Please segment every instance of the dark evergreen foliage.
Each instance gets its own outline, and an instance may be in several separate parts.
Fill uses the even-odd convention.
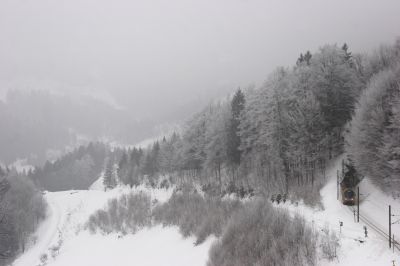
[[[239,89],[234,96],[231,102],[231,117],[228,131],[227,142],[227,158],[229,163],[236,165],[240,165],[241,152],[239,148],[240,146],[240,140],[239,129],[240,124],[241,114],[244,109],[245,105],[245,97],[241,90]]]
[[[0,265],[8,265],[19,253],[24,252],[30,236],[36,229],[42,219],[44,219],[46,211],[46,205],[40,192],[35,187],[33,183],[26,176],[10,172],[0,180]]]
[[[86,189],[99,177],[102,170],[103,170],[104,164],[109,148],[105,145],[101,143],[90,143],[89,145],[80,147],[65,155],[53,162],[47,161],[43,167],[36,167],[33,172],[29,173],[29,177],[33,180],[38,187],[45,190],[54,191],[77,189]],[[119,151],[115,151],[112,156],[116,156]]]

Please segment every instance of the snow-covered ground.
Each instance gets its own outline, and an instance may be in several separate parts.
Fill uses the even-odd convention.
[[[321,193],[324,210],[318,210],[305,206],[302,204],[297,205],[288,203],[280,205],[276,207],[286,208],[291,213],[297,213],[303,216],[313,226],[315,230],[323,230],[328,226],[331,231],[335,232],[339,239],[340,245],[337,259],[330,261],[323,259],[319,259],[319,265],[364,265],[374,265],[379,266],[388,265],[393,265],[393,259],[398,266],[400,263],[400,252],[389,250],[388,243],[388,239],[373,230],[370,225],[361,220],[357,224],[353,212],[350,207],[344,206],[337,199],[336,174],[336,170],[340,168],[340,159],[328,172],[327,175],[329,179],[327,183],[320,192]],[[360,213],[386,233],[388,232],[388,204],[392,204],[393,210],[397,210],[400,215],[400,203],[392,198],[387,196],[371,184],[368,179],[364,179],[360,184],[361,201],[360,204]],[[400,238],[400,225],[393,225],[393,233]],[[365,238],[364,226],[367,226],[368,236]],[[340,222],[344,223],[340,231]]]
[[[143,229],[135,234],[121,237],[117,234],[104,235],[100,234],[92,234],[84,229],[84,225],[92,213],[105,206],[108,200],[124,193],[144,191],[160,202],[165,202],[172,195],[172,189],[150,189],[143,186],[133,189],[126,187],[121,187],[105,192],[101,177],[86,191],[70,191],[46,193],[45,197],[49,205],[48,217],[42,224],[36,234],[36,243],[14,262],[13,266],[30,266],[45,265],[39,261],[43,254],[47,255],[46,264],[51,266],[82,265],[141,265],[156,266],[205,265],[208,257],[208,251],[215,238],[211,237],[199,246],[194,246],[195,238],[183,238],[176,227],[165,227],[158,226]],[[393,265],[393,259],[396,265],[400,265],[400,252],[388,250],[388,241],[362,220],[357,224],[351,208],[342,205],[336,198],[336,171],[340,166],[340,160],[327,172],[328,182],[321,191],[324,210],[319,210],[308,207],[301,203],[297,204],[287,203],[274,206],[281,208],[286,208],[290,213],[302,215],[315,230],[320,231],[328,227],[337,234],[340,243],[337,259],[330,261],[320,257],[317,265],[335,266],[340,265]],[[400,202],[385,194],[373,186],[368,179],[364,179],[360,185],[361,198],[360,211],[361,215],[382,230],[387,233],[388,229],[388,204],[392,205],[394,215],[400,215]],[[400,239],[400,224],[394,224],[392,232]],[[364,233],[364,226],[367,226],[368,238]],[[400,220],[400,216],[393,216],[393,221]],[[341,230],[338,223],[343,222]]]
[[[208,249],[212,242],[211,238],[199,246],[194,246],[195,239],[189,238],[184,240],[176,227],[171,227],[165,228],[157,226],[152,228],[142,230],[133,235],[128,235],[122,238],[118,238],[117,234],[106,235],[106,236],[98,234],[93,235],[88,232],[81,233],[69,241],[65,243],[59,255],[54,262],[49,264],[53,266],[86,265],[100,266],[103,265],[112,265],[165,266],[171,266],[204,265],[208,257]]]
[[[108,200],[124,193],[146,191],[152,198],[162,202],[168,200],[172,193],[172,189],[149,189],[143,186],[133,189],[126,187],[121,187],[105,192],[102,188],[101,182],[93,183],[92,190],[80,191],[47,192],[45,198],[49,204],[48,216],[36,233],[37,242],[14,262],[12,266],[31,266],[42,265],[40,259],[45,253],[47,257],[45,265],[54,266],[85,266],[94,265],[98,266],[119,265],[147,265],[151,266],[166,265],[176,266],[197,265],[204,265],[208,256],[208,250],[213,240],[211,237],[201,245],[194,246],[195,238],[183,238],[176,227],[164,227],[158,226],[141,230],[135,234],[122,237],[117,234],[104,235],[100,234],[92,234],[84,229],[84,225],[92,213],[105,206]]]

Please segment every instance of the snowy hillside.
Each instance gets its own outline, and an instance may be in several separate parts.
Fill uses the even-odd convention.
[[[327,228],[331,231],[335,232],[339,239],[338,257],[336,261],[330,262],[323,260],[319,263],[323,265],[373,265],[377,266],[384,265],[392,265],[393,260],[397,261],[400,254],[399,250],[389,250],[387,237],[383,237],[381,231],[388,233],[388,209],[387,204],[392,204],[392,208],[397,210],[400,215],[400,203],[387,196],[371,184],[368,179],[364,179],[360,184],[361,201],[360,204],[360,222],[356,224],[356,218],[353,211],[354,207],[343,206],[337,199],[336,172],[340,167],[340,160],[335,164],[326,175],[329,179],[327,185],[321,190],[322,202],[325,210],[315,210],[301,204],[297,206],[293,204],[281,204],[276,206],[287,209],[292,213],[297,213],[305,217],[308,222],[317,230],[321,232]],[[391,232],[400,237],[400,225],[393,225]],[[365,237],[364,225],[367,227],[367,237]],[[340,222],[344,223],[340,230]]]
[[[132,265],[133,261],[140,265],[204,265],[208,256],[208,251],[212,238],[201,245],[194,247],[195,240],[191,238],[183,239],[179,232],[178,228],[164,228],[159,226],[148,229],[144,229],[136,234],[122,237],[117,234],[104,235],[98,234],[91,234],[83,229],[84,224],[93,212],[103,207],[110,198],[133,191],[123,186],[106,192],[99,190],[75,191],[69,191],[46,193],[45,197],[49,205],[48,217],[36,233],[37,239],[36,244],[34,245],[14,262],[13,266],[50,265],[66,266],[71,265]],[[170,196],[173,190],[151,190],[144,187],[137,187],[135,191],[145,191],[160,202],[165,202]],[[92,186],[98,189],[99,184]]]

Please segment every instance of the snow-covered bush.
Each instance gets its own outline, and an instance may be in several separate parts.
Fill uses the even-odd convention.
[[[248,203],[235,214],[231,217],[223,234],[221,239],[216,242],[210,250],[208,266],[265,265],[314,265],[316,256],[316,247],[317,235],[307,226],[302,218],[298,217],[291,218],[288,213],[282,210],[273,208],[270,203],[264,200]]]
[[[130,232],[134,234],[138,229],[151,224],[151,197],[143,193],[136,194],[130,193],[132,194],[125,194],[116,199],[112,199],[109,201],[105,210],[99,210],[90,216],[86,226],[92,233],[99,231],[106,233],[117,232],[125,234]]]
[[[334,260],[337,256],[337,250],[340,245],[339,240],[335,233],[331,231],[330,230],[328,225],[327,224],[323,230],[322,229],[323,234],[321,235],[320,242],[321,249],[323,257],[329,260]]]
[[[48,259],[48,255],[45,253],[44,253],[40,256],[40,260],[41,264],[40,265],[42,266],[47,264]]]
[[[49,248],[49,249],[51,253],[52,258],[54,259],[59,253],[61,247],[63,243],[63,240],[61,239],[59,239],[57,243],[58,244],[55,244]]]
[[[213,234],[217,236],[221,235],[223,229],[232,214],[243,205],[238,201],[223,201],[219,198],[205,198],[198,194],[197,193],[193,194],[186,192],[182,193],[174,193],[168,202],[158,206],[153,211],[153,215],[155,223],[161,223],[164,225],[174,225],[179,226],[181,232],[184,236],[195,235],[197,239],[196,243],[199,244],[203,242],[209,235]]]
[[[168,179],[164,179],[160,182],[159,187],[159,188],[163,189],[167,189],[171,186],[169,181]]]

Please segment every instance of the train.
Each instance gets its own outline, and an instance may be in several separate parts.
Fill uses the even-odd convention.
[[[351,206],[356,204],[357,202],[357,195],[356,191],[358,183],[361,181],[354,167],[351,163],[343,163],[343,169],[342,173],[344,173],[340,182],[341,200],[343,205],[349,205]]]

